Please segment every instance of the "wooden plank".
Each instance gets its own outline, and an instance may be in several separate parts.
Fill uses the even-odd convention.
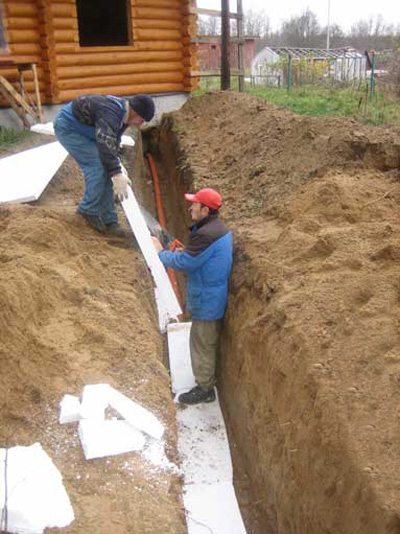
[[[30,124],[21,108],[16,105],[18,104],[15,103],[1,83],[0,84],[0,93],[9,106],[11,107],[20,118],[24,126],[24,127],[29,128]]]
[[[41,101],[37,72],[36,64],[32,64],[32,69],[34,80],[35,94],[36,98],[37,114],[40,122],[44,121],[43,120]]]
[[[4,77],[0,75],[0,83],[9,94],[12,99],[24,109],[26,113],[27,113],[33,117],[35,117],[35,111],[27,103],[15,89]]]

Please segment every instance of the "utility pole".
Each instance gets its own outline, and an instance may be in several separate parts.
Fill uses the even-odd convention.
[[[237,0],[237,25],[238,47],[238,67],[239,73],[238,86],[239,92],[244,92],[245,88],[244,79],[244,64],[243,49],[244,45],[243,34],[243,11],[242,0]]]
[[[230,35],[230,27],[229,4],[229,0],[221,0],[221,90],[230,90],[230,65],[229,61]]]
[[[330,18],[331,4],[331,0],[328,0],[328,11],[327,30],[327,45],[326,47],[328,51],[330,48]]]

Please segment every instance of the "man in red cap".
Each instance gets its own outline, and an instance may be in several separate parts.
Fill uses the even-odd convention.
[[[213,189],[205,188],[194,194],[186,194],[185,198],[191,203],[189,210],[194,223],[190,230],[189,241],[184,250],[172,252],[165,250],[155,237],[153,241],[161,261],[165,266],[187,273],[187,306],[192,318],[192,325],[190,335],[190,348],[192,367],[197,386],[179,396],[179,402],[186,404],[195,404],[203,402],[211,402],[215,400],[215,370],[223,315],[226,309],[228,294],[228,283],[232,264],[233,242],[232,234],[219,217],[219,210],[222,205],[221,195]]]

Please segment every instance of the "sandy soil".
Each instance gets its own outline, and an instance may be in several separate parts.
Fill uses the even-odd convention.
[[[75,202],[81,196],[82,180],[74,163],[68,159],[36,206],[0,206],[0,446],[27,445],[39,440],[61,471],[76,514],[76,521],[62,532],[85,534],[153,533],[160,531],[176,534],[185,533],[181,499],[181,483],[178,475],[147,460],[140,452],[104,459],[85,461],[78,438],[76,425],[58,425],[58,404],[65,393],[80,395],[84,384],[107,382],[154,412],[166,426],[165,449],[170,460],[177,462],[175,412],[171,398],[168,373],[163,363],[164,346],[158,331],[151,282],[143,259],[130,240],[104,238],[88,227],[75,212]]]
[[[177,191],[206,186],[218,188],[225,198],[224,217],[235,233],[236,249],[220,373],[220,386],[237,456],[245,470],[238,474],[247,487],[241,498],[249,533],[310,534],[375,534],[400,532],[399,440],[400,362],[399,316],[400,296],[400,223],[399,218],[400,182],[400,133],[394,129],[369,127],[348,119],[300,117],[245,95],[220,93],[191,100],[181,111],[166,118],[161,131],[154,135],[154,142],[169,142],[169,148],[158,148],[162,158],[173,152],[178,170],[173,176],[173,165],[166,171],[176,181],[165,186]],[[186,220],[182,201],[175,211],[179,216],[182,233]]]

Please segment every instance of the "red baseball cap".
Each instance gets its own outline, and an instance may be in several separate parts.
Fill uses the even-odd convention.
[[[209,188],[205,188],[200,190],[194,194],[185,194],[185,199],[190,202],[198,202],[212,209],[218,210],[222,205],[222,197],[218,192],[213,189]]]

